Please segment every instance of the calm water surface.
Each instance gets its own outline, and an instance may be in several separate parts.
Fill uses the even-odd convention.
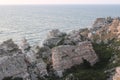
[[[68,32],[74,29],[84,28],[86,27],[90,27],[94,21],[97,17],[106,17],[110,16],[115,17],[120,16],[120,5],[22,5],[20,6],[0,6],[0,42],[12,38],[14,41],[19,43],[19,42],[22,37],[26,37],[31,44],[40,42],[44,40],[48,31],[52,29],[61,29],[59,30],[64,31]]]

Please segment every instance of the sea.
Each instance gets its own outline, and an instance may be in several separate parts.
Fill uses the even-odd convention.
[[[87,28],[91,27],[94,22],[96,18],[105,17],[109,17],[109,16],[113,17],[117,17],[120,16],[120,5],[0,5],[0,43],[6,40],[11,39],[16,43],[20,43],[20,42],[22,38],[26,38],[30,44],[35,44],[42,43],[46,37],[47,34],[50,30],[54,29],[58,29],[61,31],[69,33],[72,30],[77,30],[81,28]]]

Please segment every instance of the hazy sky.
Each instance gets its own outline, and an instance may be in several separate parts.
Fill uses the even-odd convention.
[[[120,0],[0,0],[0,4],[120,4]]]

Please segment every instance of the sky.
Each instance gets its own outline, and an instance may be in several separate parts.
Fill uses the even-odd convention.
[[[10,4],[8,5],[12,4],[16,4],[14,5],[19,4],[120,4],[120,0],[0,0],[0,5],[3,5]]]

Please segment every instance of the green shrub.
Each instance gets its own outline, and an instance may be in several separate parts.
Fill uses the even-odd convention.
[[[24,80],[22,78],[18,77],[12,78],[14,77],[6,77],[3,79],[1,80]]]

